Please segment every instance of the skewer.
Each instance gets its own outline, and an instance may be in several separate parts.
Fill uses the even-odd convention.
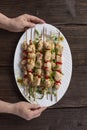
[[[51,102],[53,100],[52,91],[52,86],[50,89],[51,98]],[[50,30],[50,38],[52,33]]]
[[[45,40],[45,38],[46,28],[44,26],[43,28],[43,44]],[[47,89],[47,93],[46,91],[47,99],[48,101],[48,87]]]
[[[48,89],[47,91],[47,101],[48,99]]]
[[[29,95],[28,94],[28,86],[25,86],[24,89],[25,96]],[[27,29],[26,32],[26,42],[28,45],[27,33]]]
[[[34,40],[36,36],[36,34],[35,36],[36,32],[35,34],[36,26],[34,29]]]
[[[58,98],[57,87],[55,91],[56,93],[55,99],[57,103]],[[60,32],[58,32],[58,33],[59,43],[60,41]]]
[[[43,29],[43,33],[42,31],[43,37],[43,45],[44,43],[44,26]]]
[[[36,85],[34,89],[33,88],[34,96],[34,100],[35,102],[36,92]],[[35,33],[35,29],[37,28],[34,28],[34,40],[36,36]],[[32,38],[32,34],[31,35],[31,40]],[[32,33],[32,29],[31,32]]]
[[[56,90],[56,94],[55,99],[56,97],[56,103],[58,98],[57,90],[56,88],[55,92]]]
[[[26,29],[26,41],[28,45],[27,33],[28,33]]]
[[[31,27],[30,39],[32,42],[32,29]]]

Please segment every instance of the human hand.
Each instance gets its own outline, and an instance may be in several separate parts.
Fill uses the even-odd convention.
[[[46,108],[47,107],[40,107],[40,106],[35,104],[31,104],[27,102],[20,102],[13,104],[14,108],[13,106],[14,111],[13,109],[13,114],[17,115],[27,120],[31,120],[31,119],[39,117],[41,114]]]
[[[35,16],[30,15],[26,14],[22,14],[24,15],[21,15],[15,18],[11,18],[9,19],[9,23],[8,30],[14,32],[20,32],[24,31],[28,28],[30,27],[34,27],[37,23],[45,23],[45,21]]]

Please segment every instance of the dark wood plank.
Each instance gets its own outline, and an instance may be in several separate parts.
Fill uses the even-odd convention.
[[[10,66],[11,65],[12,67],[13,63],[13,59],[16,46],[19,39],[22,33],[12,33],[7,31],[1,30],[0,31],[0,66],[8,66],[9,65]]]
[[[0,68],[0,99],[8,102],[14,102],[23,101],[24,99],[19,91],[19,89],[17,87],[14,76],[13,68],[11,67],[7,68],[9,67],[3,67],[5,68],[1,67]]]
[[[48,0],[42,0],[44,1],[39,0],[35,1],[36,0],[26,0],[26,2],[22,0],[18,2],[17,0],[13,1],[9,0],[2,0],[4,1],[0,1],[0,11],[6,15],[10,17],[14,17],[24,13],[27,13],[32,14],[45,19],[48,23],[52,23],[53,25],[53,23],[64,24],[87,24],[87,1],[85,0],[74,0],[75,2],[75,7],[76,17],[73,18],[70,12],[70,10],[66,3],[66,0],[56,0],[52,1]]]
[[[6,130],[22,130],[26,129],[33,130],[59,130],[57,129],[62,130],[86,130],[87,128],[87,108],[81,108],[77,109],[73,108],[74,109],[49,109],[44,112],[43,113],[39,118],[29,121],[26,121],[18,117],[4,114],[0,114],[0,129],[4,130],[8,129]]]
[[[0,12],[1,12],[10,17],[15,17],[21,14],[27,13],[35,15],[44,19],[49,23],[52,24],[60,29],[64,34],[69,42],[73,58],[73,73],[71,82],[69,88],[67,92],[61,100],[55,105],[50,108],[44,112],[40,118],[35,119],[31,121],[26,121],[18,117],[7,114],[0,114],[0,129],[6,130],[16,130],[14,129],[21,130],[27,129],[32,130],[59,130],[57,129],[64,130],[86,130],[87,128],[87,42],[87,27],[84,25],[87,25],[87,1],[85,0],[72,0],[75,1],[75,6],[72,8],[75,8],[75,17],[73,17],[70,11],[69,7],[66,3],[67,0],[53,0],[55,1],[47,0],[42,0],[44,1],[39,0],[35,1],[36,0],[26,0],[26,2],[22,0],[20,1],[14,0],[16,1],[8,0],[2,0],[4,1],[0,1]],[[22,34],[23,33],[11,33],[7,31],[1,30],[0,31],[0,99],[10,102],[16,102],[25,100],[20,93],[15,82],[13,70],[13,59],[16,46],[19,39]]]
[[[64,96],[57,104],[52,107],[53,108],[57,108],[72,107],[83,107],[87,106],[87,79],[86,81],[87,77],[87,72],[85,73],[81,73],[83,72],[78,73],[78,72],[79,71],[75,72],[76,71],[74,68],[73,73],[73,74],[71,82],[69,88],[67,92]],[[12,67],[0,67],[0,99],[10,102],[14,102],[21,101],[25,100],[20,93],[15,82],[14,76],[13,69]]]

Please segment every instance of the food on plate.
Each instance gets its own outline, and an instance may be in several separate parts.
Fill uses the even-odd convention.
[[[38,32],[38,30],[35,30],[37,35],[34,39],[34,40],[31,39],[28,44],[25,40],[22,44],[21,47],[21,56],[22,54],[21,62],[22,78],[22,82],[24,86],[28,88],[29,96],[30,99],[32,97],[34,100],[39,97],[37,97],[37,93],[41,94],[41,97],[38,98],[41,99],[46,95],[48,96],[48,94],[51,95],[51,99],[52,99],[52,95],[56,95],[59,88],[60,87],[63,74],[62,71],[62,65],[63,63],[62,58],[63,50],[63,46],[60,39],[60,35],[56,34],[54,34],[50,35],[50,38],[47,38],[43,33],[43,35]],[[20,82],[20,80],[17,81]]]

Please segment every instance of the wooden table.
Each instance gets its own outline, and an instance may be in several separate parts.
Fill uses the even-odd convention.
[[[69,5],[66,4],[67,0],[43,0],[41,3],[41,0],[19,0],[21,1],[15,0],[1,0],[0,3],[0,12],[1,12],[9,17],[15,17],[21,14],[27,13],[35,15],[44,19],[46,22],[55,26],[61,30],[67,39],[69,43],[71,49],[73,60],[73,72],[72,77],[69,88],[67,92],[61,100],[55,105],[50,108],[49,108],[38,118],[30,121],[26,121],[16,116],[11,115],[7,114],[0,114],[0,130],[87,130],[87,1],[85,0],[76,0],[76,2],[73,0],[73,4]],[[22,33],[12,33],[7,31],[1,30],[0,31],[0,99],[5,101],[15,103],[13,102],[23,101],[24,99],[17,88],[14,77],[13,68],[13,62],[15,49],[18,41]]]

